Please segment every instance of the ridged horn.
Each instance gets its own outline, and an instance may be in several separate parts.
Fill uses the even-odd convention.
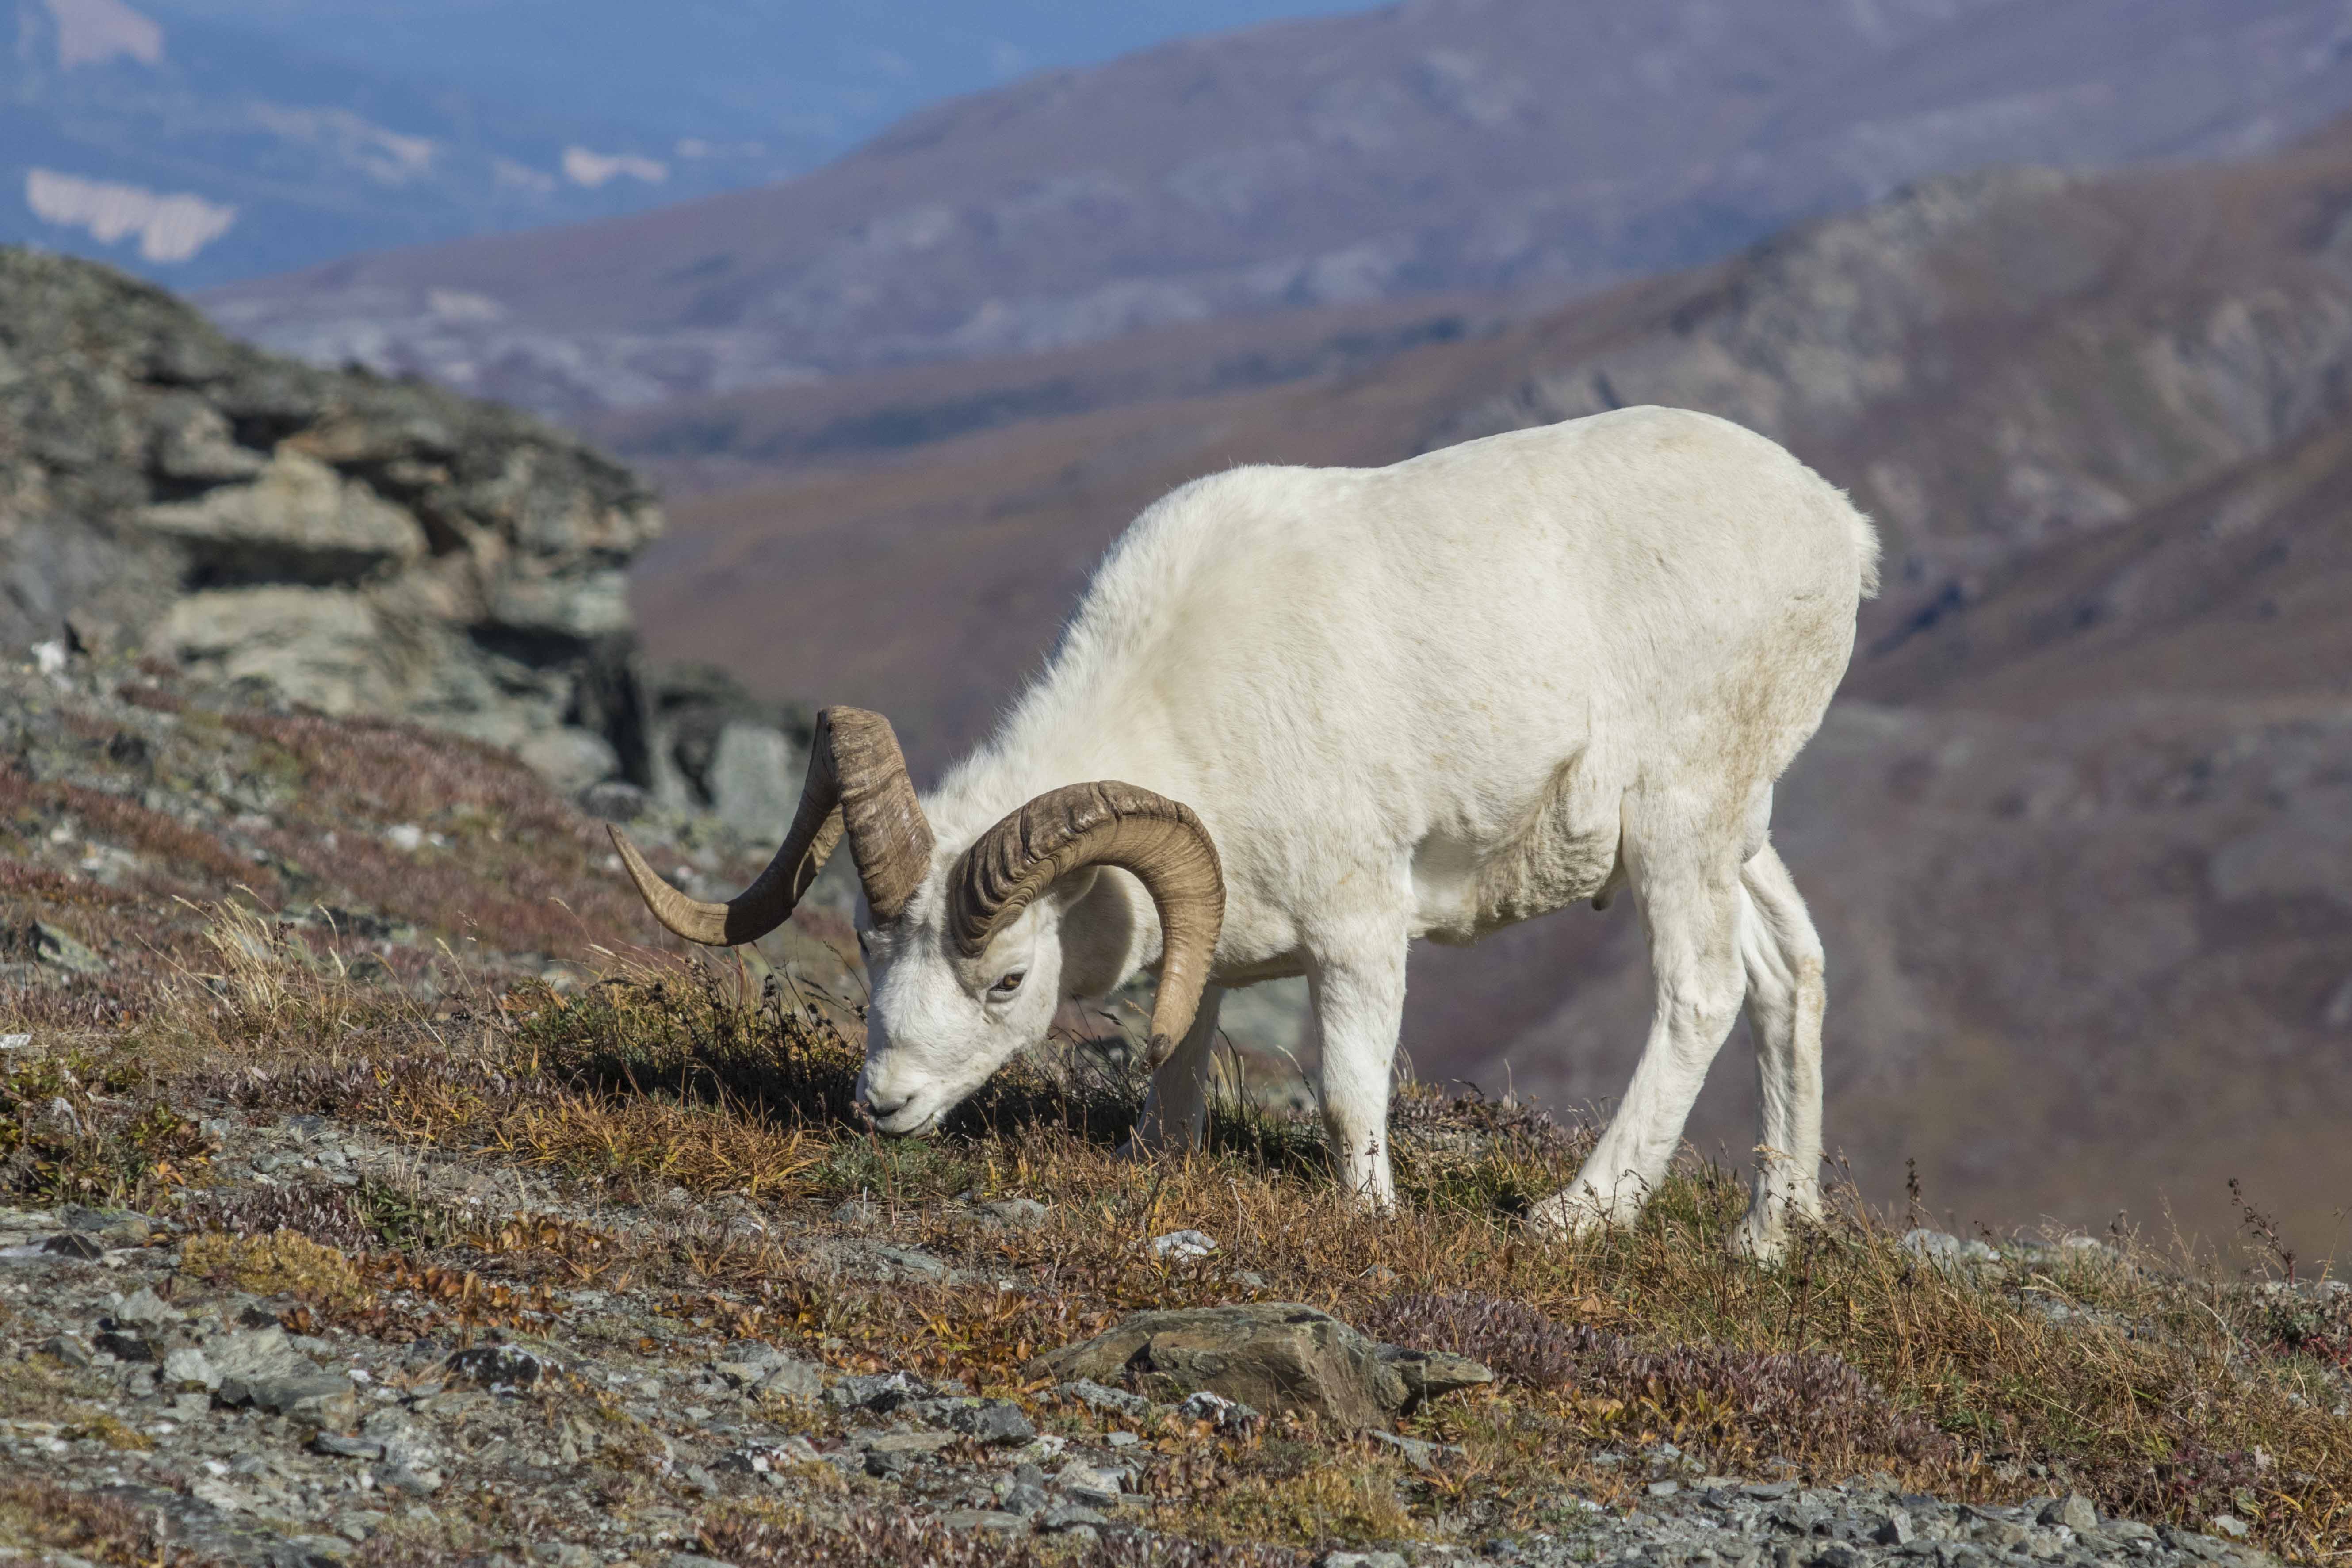
[[[1155,902],[1162,932],[1162,959],[1152,1016],[1150,1060],[1156,1068],[1192,1025],[1209,974],[1222,921],[1224,894],[1220,857],[1207,830],[1190,807],[1124,782],[1103,781],[1066,786],[1038,795],[999,822],[972,844],[949,875],[948,920],[950,936],[964,958],[980,957],[992,938],[1056,879],[1089,866],[1113,866],[1137,876]]]
[[[845,831],[870,907],[878,921],[898,919],[928,870],[934,842],[888,721],[868,710],[833,706],[819,711],[801,803],[784,840],[763,872],[745,892],[723,904],[693,900],[658,876],[617,826],[607,828],[625,868],[654,917],[677,935],[708,945],[738,945],[768,933],[787,919]]]

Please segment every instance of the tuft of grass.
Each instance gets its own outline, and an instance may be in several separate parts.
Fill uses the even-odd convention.
[[[265,1236],[240,1237],[223,1232],[205,1232],[191,1237],[184,1246],[180,1268],[185,1273],[263,1296],[295,1295],[324,1302],[357,1303],[368,1294],[358,1270],[346,1254],[295,1231],[280,1229]]]
[[[1226,1484],[1195,1494],[1174,1511],[1174,1529],[1211,1542],[1262,1542],[1303,1547],[1415,1540],[1433,1534],[1428,1519],[1416,1517],[1399,1496],[1402,1469],[1397,1461],[1354,1455],[1329,1456],[1319,1444],[1276,1442],[1271,1460],[1235,1474]]]
[[[0,1058],[0,1190],[45,1201],[151,1205],[203,1173],[213,1149],[197,1122],[154,1094],[136,1061],[121,1054],[105,1057],[87,1048],[60,1054]]]
[[[53,1482],[27,1478],[0,1479],[0,1543],[45,1554],[62,1553],[125,1568],[142,1568],[160,1560],[161,1544],[153,1528],[130,1504],[92,1492],[69,1490]]]

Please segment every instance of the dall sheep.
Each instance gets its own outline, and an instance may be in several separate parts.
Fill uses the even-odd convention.
[[[1139,970],[1156,970],[1149,1092],[1135,1141],[1144,1150],[1191,1146],[1203,1131],[1211,1045],[1224,989],[1304,973],[1322,1050],[1322,1110],[1345,1191],[1378,1207],[1392,1201],[1385,1128],[1412,939],[1464,944],[1503,926],[1630,886],[1645,923],[1656,1008],[1643,1055],[1616,1114],[1572,1185],[1538,1208],[1538,1222],[1578,1229],[1629,1221],[1664,1173],[1706,1069],[1746,1001],[1763,1090],[1759,1168],[1734,1250],[1768,1258],[1782,1246],[1789,1215],[1819,1213],[1822,946],[1768,834],[1774,783],[1815,730],[1849,660],[1859,600],[1875,591],[1876,536],[1842,493],[1768,439],[1710,416],[1644,406],[1481,439],[1374,469],[1245,467],[1186,484],[1146,510],[1106,556],[1045,670],[988,741],[919,799],[887,720],[852,708],[822,713],[799,814],[767,871],[731,903],[699,903],[663,882],[615,829],[627,868],[662,924],[700,943],[743,943],[782,922],[845,828],[864,889],[856,921],[872,983],[861,1100],[885,1133],[924,1133],[1016,1052],[1043,1039],[1062,997],[1102,997]]]

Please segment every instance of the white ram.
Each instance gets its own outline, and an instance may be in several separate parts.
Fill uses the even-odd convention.
[[[1763,1122],[1751,1205],[1733,1247],[1763,1257],[1780,1247],[1788,1215],[1818,1209],[1823,953],[1801,897],[1767,837],[1774,782],[1815,730],[1849,659],[1858,601],[1875,588],[1875,534],[1839,491],[1761,436],[1696,413],[1638,407],[1475,441],[1377,469],[1240,468],[1187,484],[1148,509],[1107,556],[1044,672],[992,737],[919,801],[887,721],[850,708],[823,714],[800,815],[766,874],[729,905],[696,902],[661,881],[616,831],[629,870],[659,920],[693,941],[742,942],[782,921],[845,826],[866,893],[857,919],[872,981],[862,1100],[887,1133],[925,1132],[1017,1051],[1042,1040],[1061,997],[1101,997],[1140,969],[1157,969],[1150,1090],[1137,1140],[1146,1148],[1190,1145],[1202,1131],[1210,1048],[1223,989],[1304,973],[1321,1046],[1323,1111],[1345,1189],[1380,1206],[1392,1198],[1385,1125],[1412,939],[1464,943],[1505,925],[1631,886],[1654,967],[1655,1017],[1633,1080],[1588,1164],[1538,1217],[1577,1228],[1630,1219],[1663,1176],[1705,1073],[1746,1000],[1758,1047]]]

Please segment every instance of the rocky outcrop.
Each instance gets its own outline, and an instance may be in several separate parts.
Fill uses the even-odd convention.
[[[1171,1397],[1206,1392],[1265,1412],[1302,1411],[1349,1431],[1381,1427],[1431,1397],[1494,1381],[1491,1370],[1464,1356],[1380,1344],[1325,1311],[1297,1303],[1255,1303],[1135,1313],[1107,1332],[1040,1358],[1032,1371],[1066,1381],[1109,1384],[1131,1382],[1150,1394]]]
[[[793,736],[724,678],[691,669],[670,680],[635,657],[624,574],[632,556],[663,527],[654,497],[630,472],[529,416],[415,384],[305,367],[232,342],[173,298],[92,264],[16,250],[0,250],[0,645],[17,650],[57,639],[89,652],[139,652],[217,681],[254,681],[326,713],[372,712],[406,717],[512,748],[568,790],[619,777],[681,811],[717,809],[748,838],[781,831],[798,784]]]

